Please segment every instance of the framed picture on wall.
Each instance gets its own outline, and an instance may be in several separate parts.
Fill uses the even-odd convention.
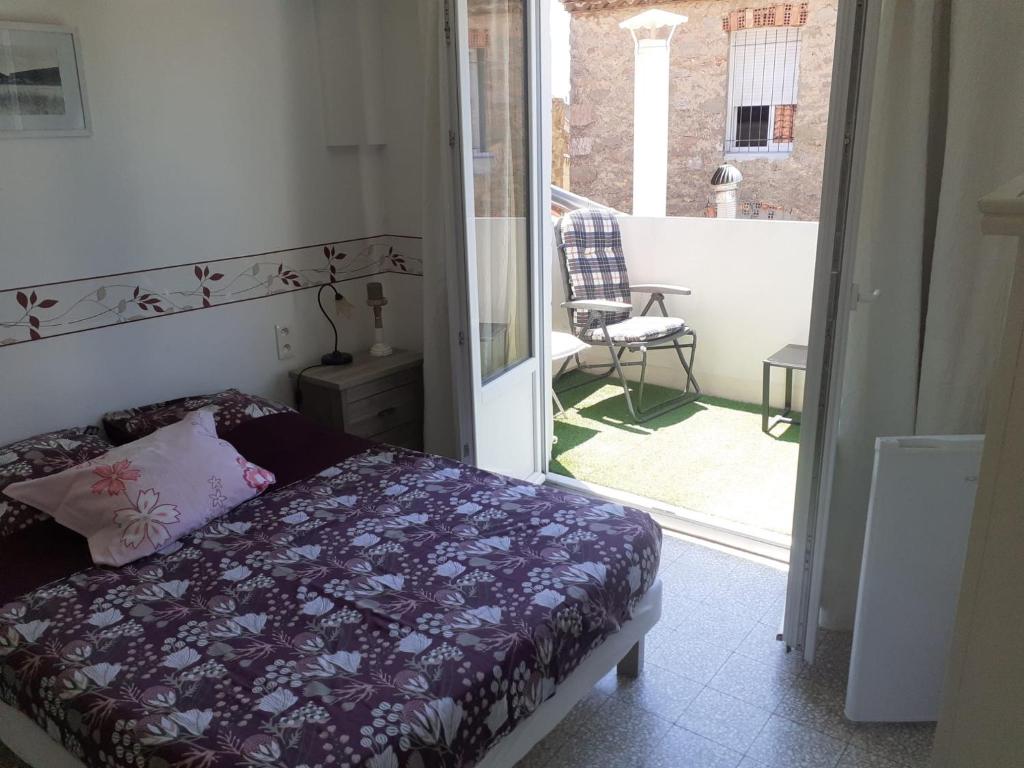
[[[54,25],[18,23],[0,21],[0,137],[85,136],[91,132],[78,37],[75,29]]]

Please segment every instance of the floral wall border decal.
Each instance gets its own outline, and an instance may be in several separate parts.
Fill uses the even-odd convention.
[[[20,344],[142,320],[200,310],[387,273],[422,276],[421,238],[408,236],[380,235],[282,250],[66,281],[0,290],[0,346]]]

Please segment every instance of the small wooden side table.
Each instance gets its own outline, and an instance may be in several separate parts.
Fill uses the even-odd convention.
[[[324,424],[356,436],[394,445],[420,450],[423,446],[423,397],[422,354],[415,352],[397,349],[387,357],[373,357],[367,352],[355,352],[353,363],[343,366],[317,366],[302,373],[298,387],[301,392],[300,412]],[[289,375],[295,383],[300,370],[294,370]]]
[[[762,431],[767,433],[779,423],[800,424],[800,420],[793,416],[792,405],[793,381],[793,370],[806,371],[808,346],[789,344],[763,360],[762,424]],[[770,421],[770,379],[772,367],[784,368],[786,372],[785,397],[785,406],[783,412]]]

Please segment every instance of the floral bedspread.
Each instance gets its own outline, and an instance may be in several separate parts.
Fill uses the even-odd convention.
[[[0,699],[28,714],[88,766],[211,768],[223,766],[366,766],[382,768],[473,765],[519,721],[529,715],[585,657],[626,619],[656,577],[662,535],[654,522],[641,512],[515,481],[437,457],[381,447],[359,454],[305,481],[253,500],[158,554],[119,569],[91,568],[40,588],[0,608]]]

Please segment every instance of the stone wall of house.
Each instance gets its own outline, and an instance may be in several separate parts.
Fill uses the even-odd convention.
[[[551,183],[564,189],[568,189],[570,184],[569,140],[568,106],[566,100],[559,98],[552,98],[552,152]]]
[[[570,121],[571,191],[627,212],[632,211],[633,100],[634,50],[631,35],[618,24],[647,8],[627,7],[617,9],[573,12],[570,24],[571,76]],[[667,213],[671,216],[704,216],[707,212],[712,172],[724,160],[730,35],[723,28],[723,18],[732,11],[772,4],[755,0],[668,0],[653,7],[687,16],[688,22],[678,27],[671,43]],[[743,172],[744,180],[740,187],[741,214],[802,220],[818,219],[835,32],[837,0],[809,0],[806,24],[801,29],[798,99],[792,154],[784,157],[728,159]]]

